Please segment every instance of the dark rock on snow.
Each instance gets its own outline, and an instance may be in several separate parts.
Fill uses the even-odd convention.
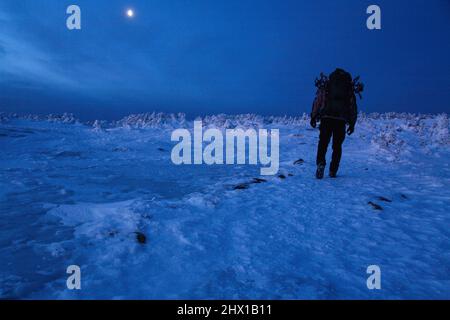
[[[145,244],[147,240],[145,235],[141,232],[135,232],[136,236],[136,240],[141,244]]]
[[[242,183],[240,184],[239,184],[233,187],[233,190],[239,190],[248,189],[249,187],[250,186],[246,183]]]
[[[381,201],[387,202],[391,202],[393,201],[389,199],[382,196],[380,196],[377,198]]]
[[[267,181],[266,179],[258,178],[253,178],[252,183],[260,183],[267,182]]]
[[[383,208],[379,205],[375,203],[374,203],[371,201],[369,201],[368,204],[372,206],[374,210],[383,210]]]

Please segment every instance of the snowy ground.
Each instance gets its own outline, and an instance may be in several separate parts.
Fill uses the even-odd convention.
[[[311,299],[450,298],[450,154],[449,121],[446,115],[422,116],[387,114],[361,117],[353,136],[346,139],[339,179],[318,181],[313,176],[318,131],[310,129],[306,118],[264,118],[250,115],[237,117],[216,116],[203,119],[205,125],[223,128],[233,126],[280,128],[280,172],[287,178],[269,177],[266,182],[250,185],[248,189],[234,190],[236,184],[250,181],[259,175],[259,166],[174,166],[169,158],[171,149],[170,132],[177,127],[193,128],[182,116],[156,115],[131,116],[116,123],[97,122],[80,124],[67,116],[44,119],[0,116],[0,298],[151,298],[188,298]],[[80,265],[82,272],[82,289],[76,292],[66,289],[66,267],[72,264]],[[366,268],[374,264],[380,266],[382,273],[382,290],[368,290]],[[136,231],[144,234],[148,241],[143,245],[136,240]],[[370,203],[381,205],[383,210],[375,210]],[[301,158],[305,163],[294,165],[294,161]]]

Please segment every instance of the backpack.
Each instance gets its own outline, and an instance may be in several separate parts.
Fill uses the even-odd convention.
[[[327,85],[327,98],[326,105],[322,113],[323,115],[337,118],[341,118],[346,119],[350,111],[352,104],[352,98],[354,94],[354,86],[352,76],[347,72],[341,69],[337,69],[330,74]]]

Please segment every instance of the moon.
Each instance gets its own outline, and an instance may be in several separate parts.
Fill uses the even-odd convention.
[[[132,18],[134,15],[134,11],[132,9],[128,9],[126,12],[126,15],[130,18]]]

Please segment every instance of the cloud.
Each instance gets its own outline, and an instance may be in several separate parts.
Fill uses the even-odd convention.
[[[12,37],[3,33],[0,36],[0,53],[3,56],[0,65],[0,72],[15,78],[23,79],[35,82],[41,85],[62,86],[76,87],[77,83],[71,79],[57,68],[53,62],[52,56],[34,45],[30,44],[16,36]]]

